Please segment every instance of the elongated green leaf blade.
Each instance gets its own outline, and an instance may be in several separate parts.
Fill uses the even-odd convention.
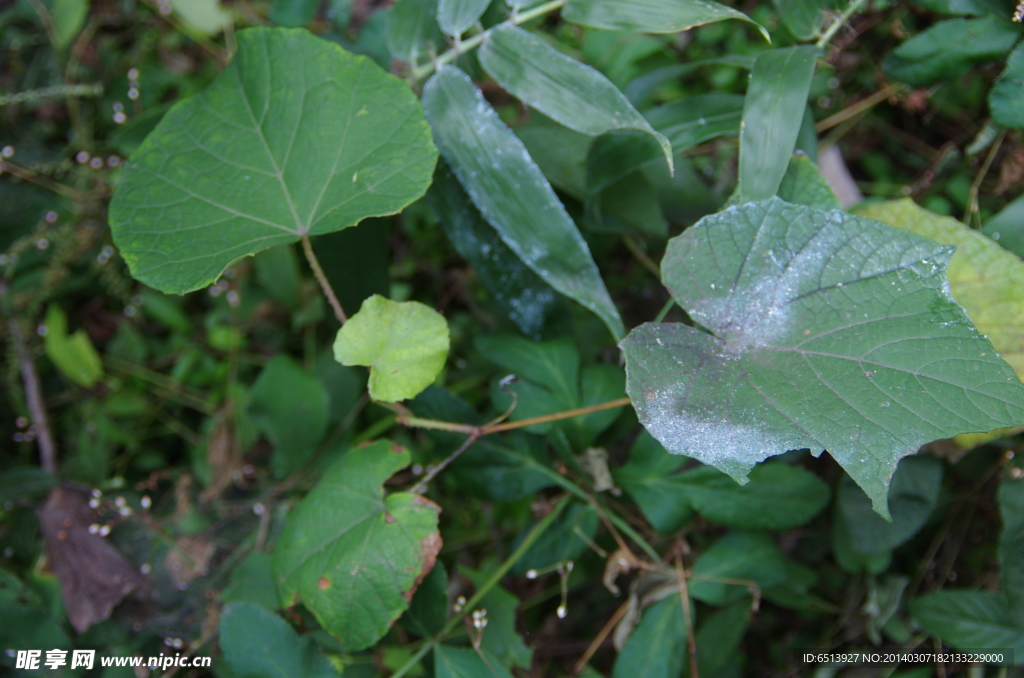
[[[622,92],[598,71],[560,52],[532,34],[516,26],[501,25],[490,32],[479,52],[480,64],[501,86],[521,100],[566,127],[588,135],[598,135],[614,129],[635,129],[649,134],[658,142],[671,171],[672,165],[672,146],[666,138],[654,131],[641,114],[636,111]]]
[[[940,590],[917,598],[909,603],[909,610],[924,629],[955,648],[966,649],[1012,649],[1018,661],[1024,651],[1024,631],[1008,611],[1006,602],[1002,595],[991,591],[959,590]]]
[[[686,30],[701,25],[729,19],[737,19],[753,23],[770,43],[770,38],[766,30],[741,12],[709,0],[570,0],[562,11],[562,17],[569,22],[601,29],[653,33],[671,33]]]
[[[1004,127],[1016,129],[1024,128],[1024,43],[1020,43],[1013,51],[1008,58],[1006,67],[989,93],[989,105],[994,121]]]
[[[433,382],[444,366],[450,343],[448,326],[443,316],[424,304],[417,302],[394,302],[377,294],[365,300],[359,311],[338,332],[334,346],[335,360],[346,366],[362,365],[370,367],[369,390],[371,397],[380,402],[394,402],[415,397]]]
[[[679,153],[710,139],[739,131],[744,105],[744,97],[733,94],[712,93],[692,96],[646,111],[645,116],[654,128],[666,136],[671,142],[674,152]]]
[[[463,186],[483,215],[520,259],[556,290],[577,301],[598,315],[616,338],[625,334],[622,321],[609,296],[585,241],[544,177],[519,140],[502,122],[467,75],[456,67],[442,66],[426,85],[422,99],[439,147]]]
[[[399,0],[389,12],[387,16],[387,28],[386,41],[392,56],[404,62],[413,63],[437,53],[442,50],[445,42],[437,20],[438,14],[438,0]]]
[[[887,517],[887,489],[898,460],[927,442],[966,432],[990,430],[1024,423],[1024,386],[948,294],[945,273],[952,251],[917,235],[864,218],[772,200],[738,206],[707,218],[671,241],[662,264],[663,281],[683,308],[714,335],[679,324],[646,324],[634,330],[624,342],[628,392],[642,422],[668,450],[696,458],[742,481],[755,462],[787,450],[809,448],[817,455],[826,448],[868,494],[877,512]]]
[[[774,4],[783,22],[792,35],[799,40],[811,40],[820,34],[824,19],[824,11],[830,4],[829,0],[774,0]]]
[[[758,56],[752,70],[750,84],[745,99],[742,126],[740,136],[739,189],[743,201],[763,200],[775,195],[789,164],[801,126],[818,50],[811,45],[766,51]]]
[[[490,0],[439,0],[437,20],[442,30],[448,35],[454,37],[460,36],[478,20],[490,4]]]
[[[109,211],[112,234],[134,277],[164,292],[184,293],[211,284],[231,261],[277,244],[297,241],[302,235],[326,233],[354,225],[366,217],[393,214],[425,193],[437,158],[420,106],[407,86],[365,58],[354,55],[301,29],[256,28],[239,32],[236,58],[204,92],[172,107],[126,165]]]
[[[314,614],[321,625],[337,639],[346,653],[370,647],[379,640],[408,605],[420,581],[432,570],[442,543],[437,527],[439,508],[423,496],[404,492],[391,493],[385,497],[382,486],[389,477],[409,464],[410,452],[384,439],[349,451],[323,475],[322,479],[291,513],[275,549],[273,568],[281,595],[291,606],[300,601]]]
[[[1020,32],[1004,19],[995,14],[975,19],[951,19],[937,23],[905,42],[889,55],[883,65],[885,72],[891,77],[915,86],[929,85],[941,79],[957,77],[967,72],[973,65],[999,58],[1008,52],[1020,37]]]
[[[441,223],[453,246],[472,267],[476,274],[508,316],[525,335],[538,337],[559,298],[554,289],[516,256],[479,212],[444,162],[439,165],[433,184],[426,197],[426,201]]]

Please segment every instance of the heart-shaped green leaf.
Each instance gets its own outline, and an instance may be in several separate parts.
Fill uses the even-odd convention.
[[[663,281],[683,308],[712,335],[682,324],[644,324],[621,342],[626,354],[628,392],[643,424],[669,451],[694,457],[743,481],[754,463],[791,449],[828,450],[867,493],[877,511],[887,518],[887,488],[899,458],[933,440],[1024,423],[1024,386],[949,295],[945,270],[953,251],[917,235],[865,218],[772,200],[742,205],[706,218],[671,241],[662,264]]]
[[[432,383],[444,366],[449,347],[449,332],[444,317],[429,307],[418,302],[394,302],[375,294],[365,301],[359,311],[339,330],[334,346],[335,360],[347,366],[361,365],[370,367],[369,390],[371,397],[381,402],[394,402],[414,397]]]
[[[278,244],[294,242],[305,236],[332,232],[354,225],[366,217],[393,214],[421,196],[429,185],[437,155],[419,103],[406,85],[364,57],[354,55],[301,29],[255,28],[238,33],[238,51],[233,61],[204,92],[172,107],[127,163],[110,208],[110,223],[114,239],[135,278],[164,292],[185,293],[212,283],[233,260]]]
[[[320,624],[339,640],[345,653],[373,646],[407,607],[419,583],[432,570],[442,543],[437,527],[439,508],[424,496],[399,491],[385,497],[382,486],[389,477],[410,463],[410,453],[385,439],[366,446],[350,450],[328,470],[320,482],[291,513],[275,549],[273,569],[282,596],[290,606],[300,601],[315,615]]]

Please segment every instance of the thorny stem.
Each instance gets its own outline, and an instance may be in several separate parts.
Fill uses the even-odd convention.
[[[824,49],[837,32],[844,26],[852,15],[861,9],[866,4],[866,0],[853,0],[847,8],[830,24],[816,44],[816,48]]]
[[[494,29],[492,28],[458,42],[451,48],[426,64],[413,68],[409,78],[413,82],[418,81],[429,75],[441,66],[454,62],[459,56],[468,52],[482,44]],[[516,12],[505,22],[495,27],[496,28],[508,25],[517,26],[556,10],[565,5],[568,0],[553,0],[521,13]]]
[[[516,550],[506,559],[483,585],[477,589],[473,595],[462,608],[467,611],[471,611],[476,605],[505,575],[522,556],[552,524],[568,503],[568,497],[563,497],[530,531]],[[401,678],[417,665],[420,660],[456,628],[463,617],[455,614],[433,638],[423,644],[411,658],[390,677]]]
[[[315,276],[330,304],[339,323],[343,325],[347,321],[347,317],[331,285],[323,271],[314,252],[308,235],[303,234],[301,238],[303,250],[306,258]]]

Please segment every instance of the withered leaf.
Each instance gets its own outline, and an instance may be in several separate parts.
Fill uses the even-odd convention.
[[[63,483],[52,490],[47,501],[38,514],[49,561],[60,583],[64,606],[72,626],[80,633],[109,617],[114,607],[130,594],[137,599],[144,600],[149,596],[149,586],[145,577],[112,545],[103,537],[89,532],[89,526],[98,522],[98,515],[88,506],[89,495],[86,490]]]

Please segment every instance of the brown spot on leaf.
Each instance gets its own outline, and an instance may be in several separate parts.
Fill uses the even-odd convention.
[[[142,600],[149,597],[149,584],[134,565],[103,537],[89,533],[88,527],[98,521],[96,514],[88,505],[89,495],[86,490],[65,484],[54,488],[38,515],[48,557],[54,572],[60,583],[64,606],[72,626],[80,633],[110,616],[113,608],[129,595]]]
[[[390,513],[385,511],[384,516],[386,525],[387,524],[393,524],[396,522],[396,518]]]
[[[397,454],[401,454],[406,449],[401,445],[397,443],[392,442],[390,448],[391,452]]]
[[[331,581],[326,577],[322,577],[318,580],[317,585],[318,589],[325,590],[329,589],[331,585]]]

